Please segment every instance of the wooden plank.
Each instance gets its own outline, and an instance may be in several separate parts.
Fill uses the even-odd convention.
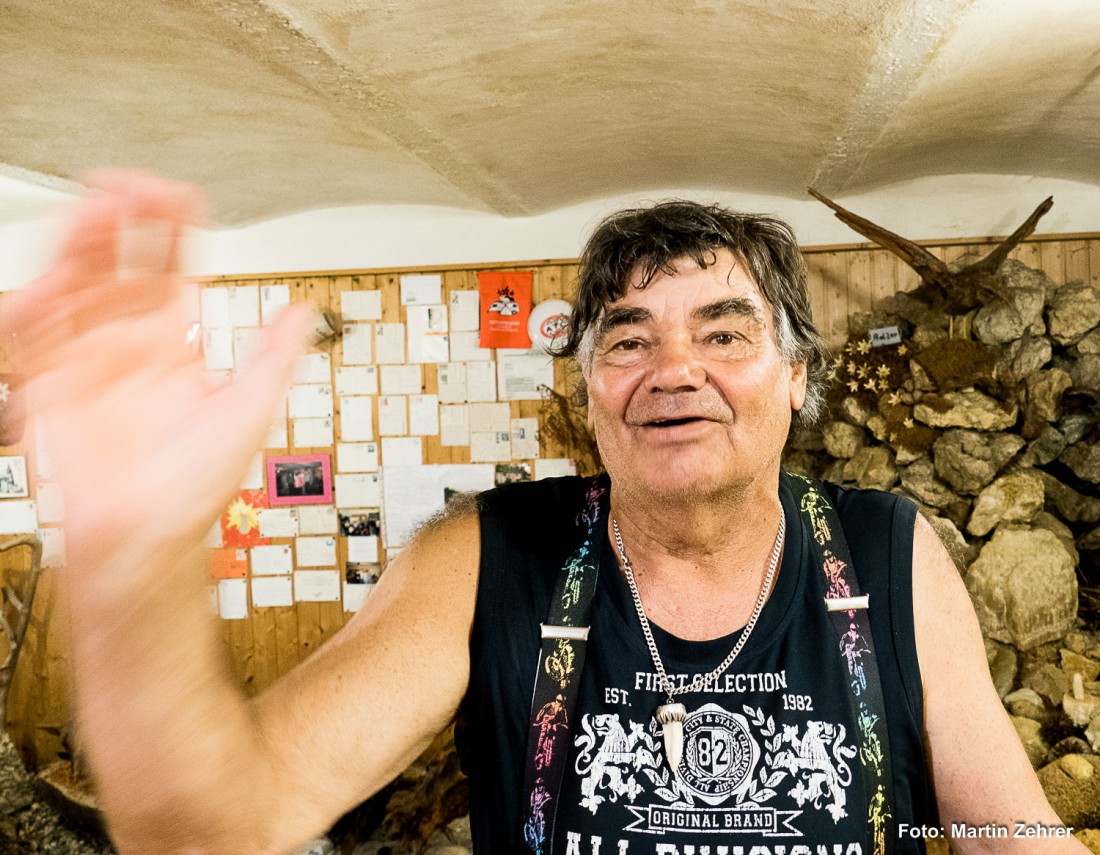
[[[871,277],[873,282],[873,295],[872,308],[876,307],[884,300],[896,293],[898,289],[898,267],[900,262],[894,254],[886,250],[880,249],[870,252]]]
[[[1085,282],[1090,281],[1089,242],[1085,240],[1065,241],[1064,248],[1065,282],[1078,280]]]
[[[317,649],[323,640],[323,635],[320,612],[319,603],[309,602],[300,602],[295,604],[298,620],[298,634],[299,656],[303,661]]]
[[[872,253],[868,251],[859,251],[845,254],[847,261],[848,305],[850,313],[861,312],[870,312],[876,299],[874,286],[872,266]]]
[[[1014,249],[1009,257],[1016,259],[1031,268],[1042,269],[1041,249],[1039,244],[1033,241],[1026,241]]]
[[[1089,276],[1087,280],[1095,287],[1100,287],[1100,239],[1091,239],[1088,241],[1089,247]]]
[[[1066,283],[1065,256],[1065,247],[1063,242],[1047,241],[1038,245],[1041,268],[1058,286]]]

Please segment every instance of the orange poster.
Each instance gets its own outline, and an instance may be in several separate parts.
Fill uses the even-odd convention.
[[[247,552],[243,549],[216,549],[211,551],[211,575],[217,579],[232,579],[236,578],[243,579],[247,577]]]
[[[480,298],[480,347],[485,348],[516,348],[527,349],[531,347],[528,325],[531,308],[531,299],[533,275],[532,271],[480,271],[478,275]]]

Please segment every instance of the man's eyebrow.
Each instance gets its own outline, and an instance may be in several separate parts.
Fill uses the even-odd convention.
[[[746,317],[763,324],[763,317],[757,306],[748,299],[741,297],[732,297],[706,304],[693,310],[692,315],[696,320],[717,320],[725,317],[734,316]]]
[[[597,339],[601,338],[612,329],[616,327],[642,323],[652,319],[652,313],[647,309],[640,307],[613,307],[608,309],[600,320],[596,331]]]

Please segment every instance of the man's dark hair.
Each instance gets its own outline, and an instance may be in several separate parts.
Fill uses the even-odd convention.
[[[771,310],[778,346],[783,357],[790,363],[805,362],[807,369],[807,394],[802,410],[792,413],[792,433],[816,423],[821,414],[828,367],[825,342],[813,322],[807,290],[805,263],[789,225],[771,216],[738,213],[717,205],[709,205],[674,199],[643,208],[624,210],[611,215],[597,226],[582,251],[576,295],[567,339],[557,355],[576,357],[584,375],[588,371],[600,318],[608,305],[624,296],[634,274],[640,273],[636,287],[644,290],[658,274],[673,274],[676,260],[691,259],[702,269],[715,264],[718,250],[726,249],[745,264]]]

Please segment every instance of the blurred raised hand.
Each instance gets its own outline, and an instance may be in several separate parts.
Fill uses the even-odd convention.
[[[4,302],[2,324],[15,341],[18,367],[25,375],[31,413],[41,427],[65,495],[69,562],[85,571],[118,558],[117,551],[173,550],[194,547],[231,499],[269,428],[276,403],[285,392],[293,361],[304,346],[311,311],[305,305],[291,305],[265,332],[264,348],[226,385],[214,387],[204,369],[201,347],[193,331],[195,295],[181,273],[182,244],[190,227],[201,223],[205,204],[196,189],[141,172],[100,172],[88,179],[93,192],[75,205],[71,226],[51,270]]]

